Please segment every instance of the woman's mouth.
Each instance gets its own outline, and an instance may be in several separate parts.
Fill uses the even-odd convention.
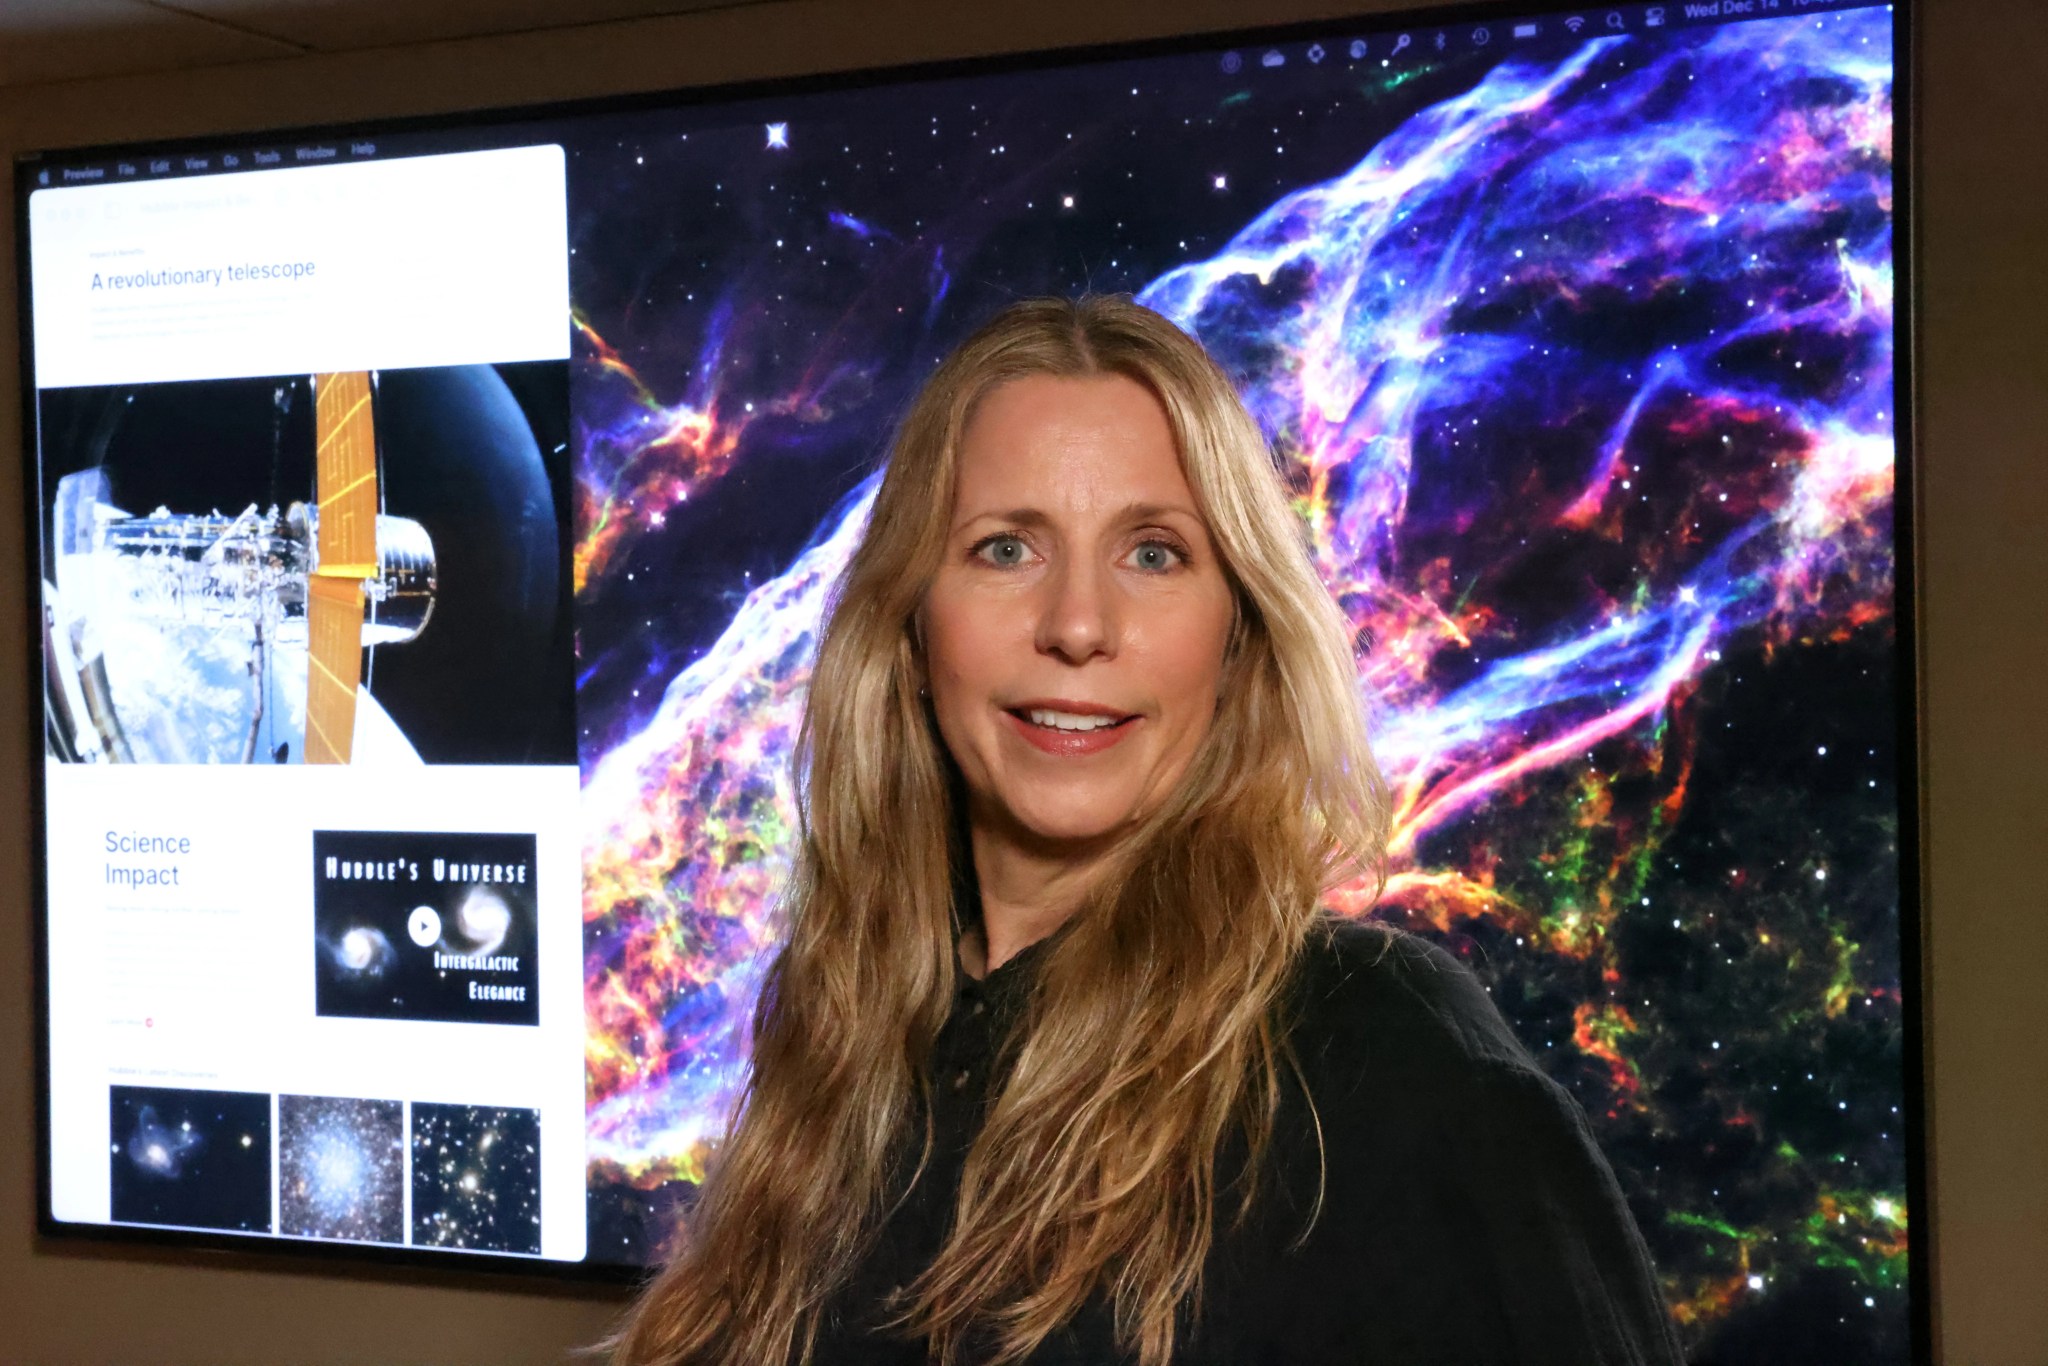
[[[1085,710],[1059,706],[1028,705],[1004,710],[1004,714],[1023,739],[1045,753],[1061,756],[1082,756],[1100,752],[1117,743],[1128,734],[1139,717],[1134,714],[1122,714],[1091,706]]]

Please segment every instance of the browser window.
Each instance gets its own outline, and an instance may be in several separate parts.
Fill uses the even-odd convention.
[[[30,197],[53,759],[46,772],[54,1217],[64,1220],[279,1234],[578,1260],[584,1255],[581,953],[573,699],[566,646],[569,518],[564,494],[569,345],[564,155],[552,144],[329,166],[324,158],[221,178],[91,182]]]

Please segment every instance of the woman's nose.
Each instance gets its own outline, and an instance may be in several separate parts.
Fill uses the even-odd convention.
[[[1037,643],[1039,650],[1078,665],[1094,657],[1114,657],[1117,642],[1118,612],[1112,575],[1089,564],[1068,563],[1046,577],[1046,594],[1041,610]]]

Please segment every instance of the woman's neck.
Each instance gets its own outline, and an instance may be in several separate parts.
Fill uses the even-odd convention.
[[[982,978],[1024,950],[1058,930],[1078,908],[1101,873],[1108,852],[1104,849],[1049,848],[1021,843],[998,832],[977,827],[969,833],[980,899],[980,924],[962,935],[960,955],[962,966],[971,977]]]

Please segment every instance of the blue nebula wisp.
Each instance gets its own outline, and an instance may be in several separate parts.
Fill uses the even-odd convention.
[[[1699,671],[1717,641],[1762,622],[1781,635],[1818,626],[1873,601],[1889,612],[1892,354],[1888,35],[1882,13],[1866,12],[1795,25],[1744,25],[1650,48],[1617,38],[1590,43],[1560,65],[1507,64],[1472,91],[1414,118],[1348,175],[1282,199],[1213,259],[1172,271],[1141,294],[1249,377],[1244,397],[1275,437],[1305,498],[1319,567],[1356,622],[1393,647],[1363,667],[1382,763],[1408,785],[1402,844],[1530,767],[1635,724]],[[1495,606],[1508,580],[1573,538],[1634,546],[1626,575],[1556,614]],[[1442,656],[1481,658],[1447,689]],[[1547,471],[1580,469],[1575,480],[1531,468],[1526,453],[1556,451]]]

